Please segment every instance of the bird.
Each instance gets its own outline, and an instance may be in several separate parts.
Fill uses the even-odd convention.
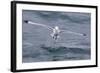
[[[52,38],[56,41],[60,36],[58,36],[62,33],[68,33],[81,36],[85,36],[87,35],[83,33],[79,33],[67,30],[60,29],[58,26],[55,26],[54,28],[50,26],[38,23],[36,23],[32,21],[28,20],[24,20],[25,23],[29,24],[43,27],[48,29],[49,30],[53,32],[50,34]]]

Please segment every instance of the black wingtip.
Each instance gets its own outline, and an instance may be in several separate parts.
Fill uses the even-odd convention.
[[[86,36],[86,34],[83,34],[83,36]]]
[[[28,23],[28,20],[24,20],[25,23]]]

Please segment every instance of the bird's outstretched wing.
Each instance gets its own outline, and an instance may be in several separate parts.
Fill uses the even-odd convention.
[[[31,21],[25,20],[24,22],[28,24],[40,26],[44,27],[50,30],[53,30],[53,28],[47,25],[42,24],[33,22]]]
[[[71,31],[65,30],[61,30],[61,33],[68,33],[81,36],[86,36],[86,34],[79,33]]]

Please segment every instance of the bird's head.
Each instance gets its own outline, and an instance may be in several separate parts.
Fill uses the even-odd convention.
[[[57,26],[55,26],[55,29],[58,30],[60,28]]]

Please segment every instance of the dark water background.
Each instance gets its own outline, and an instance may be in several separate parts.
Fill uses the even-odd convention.
[[[90,41],[91,43],[90,38],[90,29],[91,25],[90,24],[91,19],[91,14],[89,13],[84,13],[66,12],[61,12],[43,11],[25,10],[23,10],[22,17],[23,19],[21,20],[30,20],[36,23],[39,23],[51,26],[52,27],[59,26],[60,28],[60,29],[73,31],[76,32],[81,33],[85,33],[87,36],[84,37],[72,34],[66,34],[68,33],[60,34],[60,38],[59,38],[57,43],[55,44],[54,45],[54,41],[50,35],[53,32],[51,31],[46,29],[46,28],[39,26],[30,25],[23,22],[22,27],[22,46],[22,60],[24,63],[31,62],[55,61],[74,60],[83,60],[90,59],[91,56]]]

